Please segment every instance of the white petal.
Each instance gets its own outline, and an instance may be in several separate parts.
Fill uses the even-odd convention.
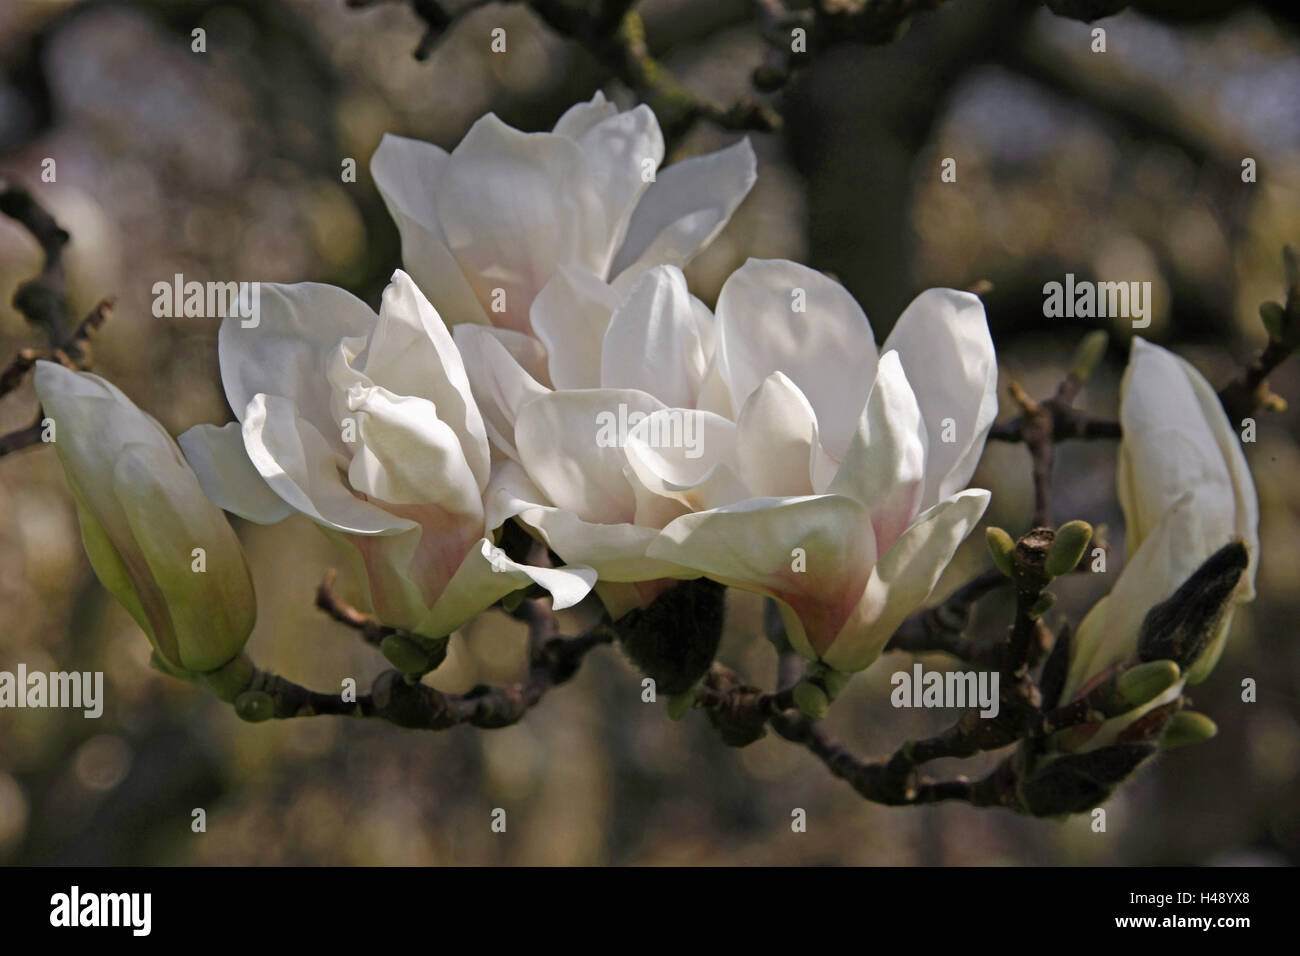
[[[773,372],[748,398],[738,417],[736,445],[740,476],[753,495],[767,497],[808,495],[822,490],[814,485],[813,471],[830,470],[833,466],[821,446],[815,412],[805,396],[783,372]]]
[[[652,494],[676,500],[693,511],[725,506],[752,496],[737,475],[735,424],[719,416],[691,409],[673,408],[653,412],[630,430],[625,445],[627,461],[637,481]],[[646,503],[639,499],[638,510],[645,511]]]
[[[895,351],[887,351],[880,359],[874,384],[844,459],[829,488],[830,492],[854,497],[870,510],[878,548],[886,551],[907,528],[920,510],[926,473],[926,435],[918,403]]]
[[[589,593],[596,579],[595,572],[588,568],[570,567],[555,569],[523,565],[511,560],[486,537],[469,550],[461,566],[418,629],[420,633],[439,635],[449,633],[475,617],[502,597],[532,583],[538,583],[552,593],[554,608],[561,609],[577,604]]]
[[[920,508],[928,508],[966,487],[982,453],[987,434],[997,414],[997,363],[982,303],[974,294],[948,289],[930,289],[918,296],[904,311],[882,347],[882,351],[897,350],[920,407],[928,434],[925,489]],[[956,441],[945,441],[945,422],[950,419],[952,427],[947,436]]]
[[[556,506],[572,511],[586,521],[613,524],[632,520],[635,510],[635,495],[623,472],[626,461],[622,447],[628,430],[643,416],[664,406],[645,392],[623,389],[597,389],[548,393],[523,406],[516,424],[515,437],[520,460],[529,476]]]
[[[259,524],[274,524],[294,513],[294,509],[274,492],[252,465],[246,453],[240,423],[232,422],[220,427],[206,424],[194,426],[178,437],[178,442],[208,497],[220,508]]]
[[[431,505],[471,519],[481,535],[483,514],[480,488],[467,462],[455,430],[439,419],[435,406],[425,398],[395,395],[384,388],[355,386],[348,397],[349,410],[356,415],[358,447],[349,467],[349,482],[355,491],[392,505]]]
[[[692,568],[724,584],[771,596],[787,604],[797,617],[801,627],[790,634],[791,640],[806,653],[825,651],[861,597],[876,559],[874,540],[866,512],[857,501],[838,495],[798,498],[765,498],[748,500],[726,508],[683,516],[666,527],[647,549],[648,556]]]
[[[725,282],[717,303],[719,371],[730,390],[734,407],[741,407],[750,394],[774,371],[784,372],[806,396],[815,411],[823,444],[835,459],[843,457],[875,376],[877,353],[870,322],[843,286],[813,269],[785,260],[749,260]],[[794,311],[802,304],[806,311]]]
[[[590,101],[574,104],[562,115],[553,128],[554,133],[565,136],[576,141],[585,133],[601,121],[617,115],[618,109],[615,104],[607,100],[602,91],[597,90]]]
[[[1170,597],[1204,560],[1201,517],[1194,495],[1189,491],[1168,510],[1127,562],[1110,593],[1097,602],[1084,618],[1073,638],[1070,667],[1061,700],[1069,701],[1085,683],[1110,666],[1132,660],[1135,655],[1141,623],[1152,607]]]
[[[345,291],[325,284],[303,283],[293,285],[261,284],[260,289],[260,318],[257,327],[243,328],[238,316],[224,319],[219,330],[219,349],[221,373],[227,399],[236,416],[243,422],[247,406],[257,394],[280,396],[296,407],[296,414],[315,428],[340,455],[346,451],[335,422],[330,400],[332,387],[323,370],[343,339],[368,336],[379,319],[365,303]]]
[[[527,332],[529,306],[560,264],[577,264],[596,274],[602,273],[607,230],[604,203],[592,179],[589,163],[579,146],[567,137],[544,133],[527,134],[512,129],[491,114],[477,121],[446,163],[437,198],[438,217],[450,247],[494,324]],[[504,290],[504,312],[491,311],[495,289]]]
[[[549,391],[526,372],[498,338],[485,328],[465,325],[456,328],[455,338],[468,369],[487,432],[494,446],[504,454],[517,460],[519,455],[515,443],[515,431],[518,415],[524,405]]]
[[[987,506],[990,496],[988,491],[974,489],[961,492],[941,502],[919,516],[912,525],[878,560],[861,600],[843,629],[823,656],[825,662],[838,670],[848,673],[863,669],[874,661],[902,621],[925,602],[958,547],[978,522]]]
[[[246,450],[255,468],[278,495],[296,509],[329,528],[360,534],[392,534],[409,529],[412,524],[356,497],[346,486],[341,471],[348,459],[337,454],[314,426],[297,415],[293,404],[285,398],[258,394],[248,405],[242,428]]]
[[[608,230],[604,259],[597,273],[606,275],[613,258],[622,244],[638,201],[646,191],[664,155],[664,141],[654,114],[647,105],[642,104],[632,109],[601,120],[582,133],[577,142],[587,156],[594,184],[604,201]]]
[[[442,175],[449,158],[447,153],[435,145],[386,133],[370,162],[371,175],[399,231],[404,266],[449,324],[468,322],[488,324],[489,320],[455,258],[448,248],[437,218],[436,201]]]
[[[650,559],[646,555],[646,547],[658,532],[655,528],[629,523],[604,524],[585,521],[568,511],[550,506],[542,493],[514,462],[504,462],[494,470],[486,502],[489,527],[497,527],[513,515],[536,532],[550,549],[567,561],[592,567],[598,572],[602,581],[621,582],[639,582],[674,576],[695,576],[669,563]]]
[[[634,213],[622,246],[614,260],[609,274],[636,273],[658,264],[668,264],[683,267],[721,231],[756,180],[756,159],[747,139],[720,151],[674,163],[658,172],[656,180],[644,194]]]
[[[473,396],[461,355],[440,317],[407,274],[398,269],[383,294],[379,318],[359,367],[371,381],[393,393],[427,399],[437,408],[437,418],[448,425],[458,437],[467,461],[481,490],[486,487],[490,467],[488,442],[483,421]]]
[[[531,309],[532,331],[546,348],[550,381],[558,389],[596,388],[601,383],[601,347],[612,315],[620,300],[615,291],[590,272],[561,265],[534,300]]]
[[[650,270],[635,283],[622,303],[614,312],[604,338],[601,355],[600,385],[609,388],[637,388],[653,394],[670,407],[695,408],[707,365],[707,361],[695,312],[695,300],[688,290],[685,278],[680,269],[669,265]]]

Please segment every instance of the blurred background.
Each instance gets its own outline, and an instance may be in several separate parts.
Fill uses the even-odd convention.
[[[639,679],[615,649],[592,653],[578,676],[513,729],[430,734],[332,717],[245,725],[225,705],[149,669],[147,640],[91,576],[57,457],[39,446],[0,460],[0,670],[103,670],[107,704],[99,721],[63,710],[0,710],[0,862],[86,864],[1126,864],[1300,863],[1300,481],[1300,361],[1292,360],[1271,379],[1292,410],[1259,413],[1258,442],[1245,446],[1262,502],[1259,601],[1241,611],[1220,667],[1193,697],[1221,728],[1217,740],[1161,756],[1108,803],[1108,831],[956,805],[896,810],[866,804],[803,750],[771,737],[741,751],[725,748],[699,712],[676,724],[640,699]],[[1300,37],[1290,4],[1159,0],[1105,20],[1107,53],[1091,53],[1090,25],[1058,18],[1027,0],[954,0],[884,47],[841,46],[815,58],[783,96],[784,132],[750,135],[759,157],[759,182],[724,234],[688,270],[696,292],[711,304],[725,276],[750,256],[796,258],[839,277],[862,303],[882,340],[902,307],[925,287],[993,282],[985,300],[1003,375],[1041,396],[1053,389],[1088,321],[1042,318],[1042,285],[1065,277],[1153,281],[1156,305],[1148,336],[1190,358],[1218,387],[1265,341],[1257,305],[1283,296],[1280,246],[1300,242]],[[424,63],[412,57],[424,27],[403,2],[351,11],[341,0],[131,1],[8,0],[0,6],[0,171],[26,184],[74,238],[64,257],[77,314],[111,293],[119,306],[94,341],[96,367],[175,434],[196,423],[231,420],[217,377],[216,321],[153,318],[151,285],[179,273],[196,280],[330,281],[374,303],[399,259],[398,238],[368,175],[368,159],[385,130],[451,146],[487,110],[526,130],[548,129],[568,106],[602,88],[625,106],[634,102],[592,59],[518,5],[487,5],[462,19]],[[248,649],[260,665],[325,691],[354,676],[364,689],[384,660],[311,606],[322,573],[344,561],[305,520],[273,527],[238,524],[257,580],[261,617]],[[762,49],[749,0],[642,0],[650,46],[690,87],[724,102],[745,91]],[[1124,554],[1111,443],[1069,443],[1058,452],[1056,515],[1110,525],[1111,571],[1064,582],[1049,623],[1078,618],[1112,584]],[[892,653],[855,681],[830,714],[829,729],[860,755],[880,755],[951,722],[954,714],[896,711],[888,705],[889,674],[912,661]],[[446,691],[514,680],[524,664],[524,627],[495,613],[465,628],[432,682]],[[0,217],[0,358],[41,341],[9,304],[15,287],[40,269],[40,250],[22,228]],[[995,491],[987,520],[1019,532],[1032,513],[1028,454],[1022,446],[990,446],[973,484]],[[733,591],[722,661],[771,688],[776,657],[761,636],[759,601]],[[1080,401],[1095,414],[1113,414],[1130,330],[1117,323],[1107,359]],[[738,136],[701,124],[673,146],[672,159],[717,148]],[[0,404],[0,431],[27,425],[36,407],[29,385]],[[978,530],[938,588],[943,594],[985,563]],[[977,629],[993,636],[1010,618],[992,598],[980,607]],[[489,54],[489,32],[505,26],[509,52]],[[975,775],[994,758],[933,768]],[[493,808],[508,809],[508,833],[490,832]],[[1243,678],[1259,681],[1258,703],[1240,702]],[[357,159],[357,183],[339,181],[343,158]],[[57,182],[40,182],[42,158],[57,159]],[[192,28],[206,29],[207,53],[190,52]],[[943,158],[957,159],[957,182],[939,181]],[[792,809],[807,810],[807,833],[791,833]],[[207,833],[191,832],[191,810],[205,808]],[[1257,161],[1258,182],[1242,183],[1243,158]]]

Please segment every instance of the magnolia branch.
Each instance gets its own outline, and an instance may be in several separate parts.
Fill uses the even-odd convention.
[[[0,211],[24,226],[41,248],[44,256],[41,272],[34,278],[20,284],[13,298],[14,307],[32,324],[41,328],[50,344],[49,352],[30,348],[20,350],[0,374],[0,398],[16,390],[40,359],[50,359],[73,369],[89,369],[91,336],[107,319],[114,305],[113,297],[104,298],[71,330],[65,329],[70,308],[64,292],[63,249],[71,237],[38,202],[22,187],[0,178]],[[43,413],[39,408],[32,424],[0,436],[0,457],[35,444],[41,440]]]

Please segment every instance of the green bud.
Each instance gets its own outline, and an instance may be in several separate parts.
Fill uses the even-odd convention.
[[[793,694],[795,705],[805,715],[814,719],[821,719],[828,713],[831,699],[824,689],[811,681],[805,679],[795,686]]]
[[[1274,301],[1268,301],[1261,304],[1259,308],[1260,317],[1271,339],[1277,341],[1283,341],[1286,331],[1286,314],[1282,305]]]
[[[426,641],[405,633],[393,633],[384,637],[380,645],[381,652],[396,669],[407,675],[421,676],[433,670],[445,659],[447,638],[436,641]]]
[[[1217,734],[1217,727],[1213,720],[1201,713],[1190,711],[1179,711],[1171,717],[1159,742],[1160,748],[1166,750],[1211,739]]]
[[[1137,665],[1123,672],[1117,679],[1116,690],[1125,703],[1132,707],[1137,707],[1153,699],[1171,687],[1178,681],[1181,672],[1177,664],[1169,660],[1160,660]]]
[[[234,706],[237,714],[241,719],[253,723],[261,722],[269,719],[274,716],[274,702],[270,695],[262,691],[246,691],[235,697]]]
[[[1051,592],[1043,592],[1028,610],[1028,615],[1031,620],[1036,620],[1052,608],[1055,604],[1057,599],[1055,594]]]
[[[668,697],[667,704],[667,715],[671,721],[681,721],[693,707],[696,701],[696,694],[694,689],[686,692]]]
[[[1083,556],[1092,538],[1093,529],[1089,523],[1081,520],[1073,520],[1058,528],[1049,550],[1044,567],[1047,574],[1055,577],[1067,574],[1075,568]]]
[[[199,682],[220,699],[226,702],[232,702],[251,684],[256,671],[254,666],[246,654],[242,654],[217,670],[199,675]]]
[[[1013,577],[1013,557],[1015,549],[1015,543],[1007,531],[995,526],[989,526],[986,530],[986,542],[995,566],[1007,577]]]
[[[1076,349],[1068,374],[1079,381],[1087,381],[1104,355],[1108,345],[1109,335],[1105,330],[1098,330],[1085,335]]]

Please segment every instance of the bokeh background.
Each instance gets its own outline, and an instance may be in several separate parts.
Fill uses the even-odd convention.
[[[640,700],[638,677],[612,648],[590,655],[579,676],[510,730],[428,734],[330,717],[247,726],[217,701],[149,669],[147,640],[91,576],[56,455],[40,446],[0,460],[0,669],[105,671],[107,703],[99,721],[60,710],[0,710],[0,862],[166,864],[1022,864],[1296,863],[1300,858],[1300,590],[1300,360],[1272,377],[1293,410],[1259,413],[1258,442],[1245,446],[1262,500],[1260,599],[1241,613],[1219,669],[1193,696],[1221,727],[1216,741],[1163,755],[1109,803],[1108,831],[956,805],[896,810],[865,804],[804,751],[772,737],[741,751],[724,748],[698,712],[679,724]],[[785,94],[783,133],[750,135],[759,156],[759,182],[726,231],[688,271],[696,291],[711,304],[725,276],[748,256],[797,258],[838,276],[862,303],[882,340],[905,302],[926,286],[994,283],[985,300],[1006,381],[1048,393],[1089,322],[1042,318],[1042,283],[1078,278],[1152,280],[1157,295],[1150,337],[1181,352],[1219,386],[1265,340],[1256,307],[1282,295],[1280,246],[1300,241],[1300,37],[1289,5],[1212,0],[1158,3],[1105,20],[1108,52],[1090,52],[1090,29],[1023,0],[953,1],[884,47],[841,46],[816,59]],[[151,284],[182,272],[190,280],[331,281],[375,302],[399,257],[397,235],[367,174],[368,158],[386,130],[451,146],[487,110],[524,129],[543,129],[595,88],[632,105],[589,57],[517,5],[490,5],[464,17],[425,63],[411,57],[423,26],[403,2],[350,11],[341,0],[62,2],[8,0],[0,5],[0,170],[26,183],[71,233],[68,288],[79,311],[114,293],[119,307],[95,341],[96,367],[175,434],[195,423],[230,421],[217,374],[215,321],[153,318]],[[268,528],[238,524],[257,578],[261,616],[249,649],[261,665],[325,690],[352,676],[365,687],[384,661],[311,607],[315,584],[342,559],[305,520]],[[762,50],[748,0],[643,0],[650,45],[693,88],[724,101],[743,91]],[[1124,554],[1111,443],[1072,444],[1059,451],[1056,515],[1109,525],[1111,571],[1069,580],[1049,621],[1078,617],[1113,581]],[[890,654],[845,692],[828,723],[857,753],[879,755],[950,722],[954,715],[892,710],[887,677],[911,660]],[[432,683],[448,691],[519,676],[525,645],[522,625],[492,614],[464,629]],[[40,342],[9,304],[15,286],[40,268],[38,247],[17,225],[0,218],[0,357]],[[1027,451],[991,445],[975,482],[995,491],[987,521],[1024,530],[1031,510]],[[722,660],[770,688],[776,660],[760,633],[760,602],[734,591]],[[1129,335],[1122,323],[1082,405],[1112,415]],[[701,125],[672,147],[676,158],[722,146],[737,136]],[[36,405],[29,386],[0,405],[0,430],[27,424]],[[984,563],[978,530],[938,589],[948,590]],[[981,633],[996,635],[1008,610],[992,600],[978,614]],[[489,53],[489,30],[507,28],[508,53]],[[1239,700],[1244,677],[1259,681],[1258,703]],[[508,809],[507,834],[489,830],[494,807]],[[57,183],[40,183],[42,158],[57,159]],[[207,30],[207,53],[190,52],[190,29]],[[957,159],[957,183],[939,181],[942,158]],[[343,158],[357,159],[358,182],[340,182]],[[1241,182],[1242,158],[1257,160],[1258,183]],[[807,810],[808,832],[790,832],[794,807]],[[205,808],[207,832],[191,832],[191,810]],[[990,759],[935,770],[978,772]]]

